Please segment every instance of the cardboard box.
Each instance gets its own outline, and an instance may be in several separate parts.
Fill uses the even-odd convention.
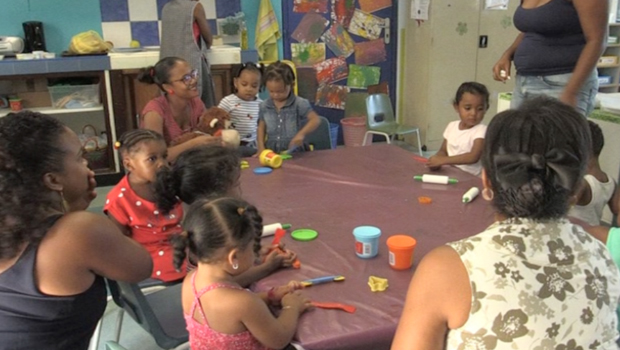
[[[618,63],[618,56],[602,56],[599,58],[598,65],[605,66],[614,65]]]
[[[612,82],[612,78],[611,76],[603,75],[599,75],[598,78],[599,85],[604,85],[611,84]]]
[[[618,42],[618,36],[608,36],[607,43],[608,44],[617,44]]]

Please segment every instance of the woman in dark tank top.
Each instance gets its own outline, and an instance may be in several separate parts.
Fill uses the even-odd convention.
[[[96,195],[94,174],[87,166],[82,147],[77,135],[54,118],[30,111],[23,111],[0,119],[0,323],[0,350],[42,349],[57,350],[87,349],[90,339],[106,305],[106,291],[103,277],[132,282],[137,282],[149,277],[152,267],[150,256],[140,245],[124,235],[105,217],[84,211]]]
[[[608,13],[609,9],[607,0],[522,0],[514,15],[515,27],[521,32],[511,46],[507,49],[493,68],[493,79],[504,82],[511,77],[511,62],[514,62],[516,70],[515,85],[511,107],[516,108],[524,99],[540,95],[546,95],[557,98],[572,106],[585,115],[591,112],[598,87],[598,78],[596,68],[597,62],[604,50],[606,42]]]

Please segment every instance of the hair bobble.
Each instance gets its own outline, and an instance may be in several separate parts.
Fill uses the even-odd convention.
[[[122,145],[120,141],[116,141],[114,144],[114,148],[117,150],[121,148]]]
[[[241,216],[243,216],[244,212],[245,214],[246,208],[239,207],[237,210],[238,214]]]

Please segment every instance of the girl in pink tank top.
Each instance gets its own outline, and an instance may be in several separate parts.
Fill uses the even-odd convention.
[[[193,350],[211,350],[228,349],[247,350],[280,349],[286,347],[291,341],[296,330],[299,317],[310,305],[310,301],[300,293],[301,283],[293,281],[285,286],[273,288],[268,292],[256,293],[242,288],[234,278],[251,267],[260,247],[260,238],[262,230],[262,219],[255,207],[238,198],[226,197],[213,200],[199,200],[191,204],[183,225],[186,230],[183,235],[177,235],[172,239],[175,250],[175,265],[181,266],[188,252],[198,262],[196,270],[188,275],[184,282],[182,296],[184,313],[190,340],[190,345]],[[277,317],[271,313],[269,306],[281,306],[281,311]]]

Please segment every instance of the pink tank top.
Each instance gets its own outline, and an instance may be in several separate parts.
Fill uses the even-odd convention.
[[[256,340],[250,332],[246,331],[235,334],[225,334],[214,330],[209,327],[207,319],[200,302],[200,297],[209,291],[219,288],[244,289],[240,287],[226,284],[217,283],[209,285],[197,292],[195,286],[195,273],[192,277],[192,286],[194,293],[194,300],[189,314],[184,314],[189,335],[190,346],[192,350],[225,350],[229,349],[242,350],[270,350]],[[193,317],[197,306],[205,324],[198,323]]]

